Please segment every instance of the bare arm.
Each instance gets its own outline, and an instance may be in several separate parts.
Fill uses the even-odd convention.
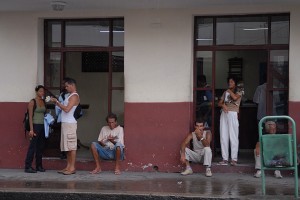
[[[192,133],[189,133],[188,135],[184,140],[181,145],[180,151],[181,155],[180,161],[183,163],[184,163],[186,159],[185,156],[185,149],[189,144],[192,139],[193,138]]]
[[[77,106],[79,103],[79,96],[75,94],[73,95],[69,98],[69,100],[68,105],[65,106],[58,101],[56,99],[56,105],[61,108],[64,112],[68,113],[72,108],[73,106]]]
[[[228,109],[224,102],[225,101],[221,98],[218,103],[218,106],[222,108],[224,112],[228,112]]]
[[[34,109],[33,111],[34,104],[34,100],[31,100],[28,105],[29,119],[30,130],[29,135],[31,137],[36,136],[35,132],[34,134],[33,123],[33,115]]]
[[[206,130],[206,138],[201,141],[204,147],[210,147],[211,139],[211,131],[210,130]]]
[[[233,92],[232,90],[228,89],[227,92],[229,92],[231,97],[235,102],[237,100],[242,96],[238,94]]]

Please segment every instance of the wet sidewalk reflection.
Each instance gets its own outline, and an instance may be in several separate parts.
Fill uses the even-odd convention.
[[[182,176],[178,173],[149,173],[123,172],[121,175],[117,176],[110,172],[104,172],[100,174],[92,175],[85,171],[78,171],[75,175],[67,176],[55,173],[57,171],[48,171],[45,173],[27,174],[20,170],[0,170],[0,192],[26,192],[31,191],[40,192],[63,193],[80,193],[99,194],[122,195],[139,195],[152,196],[150,195],[162,196],[216,198],[216,199],[229,198],[233,198],[262,199],[261,193],[261,180],[256,178],[249,174],[235,174],[227,173],[213,174],[213,177],[208,178],[201,174],[195,174],[188,176]],[[281,180],[268,175],[266,184],[267,188],[266,193],[270,199],[293,199],[294,191],[294,181],[293,176],[285,177]]]

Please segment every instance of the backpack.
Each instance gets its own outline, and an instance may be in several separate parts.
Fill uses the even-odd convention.
[[[23,124],[25,136],[26,139],[26,132],[30,131],[29,115],[28,107],[25,113],[25,115],[23,120]],[[34,114],[34,112],[36,108],[36,101],[35,99],[31,99],[34,101],[33,112],[33,116]]]
[[[80,118],[83,114],[81,105],[79,104],[81,103],[79,103],[75,110],[73,115],[76,120]]]

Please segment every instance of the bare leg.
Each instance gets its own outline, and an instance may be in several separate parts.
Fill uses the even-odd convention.
[[[188,160],[185,160],[185,164],[187,169],[192,167],[189,166],[191,165],[190,164]]]
[[[64,175],[68,175],[75,174],[76,172],[75,168],[76,156],[76,150],[70,150],[72,151],[68,151],[67,154],[67,165],[66,169],[63,173]]]
[[[70,158],[69,162],[70,160],[69,167],[68,169],[70,169],[68,170],[72,172],[75,171],[75,167],[76,157],[76,150],[72,150],[67,153],[69,153],[68,157],[70,154]]]
[[[96,174],[101,172],[101,168],[100,163],[99,155],[96,148],[94,144],[91,144],[91,152],[95,161],[96,166],[94,170],[89,173],[94,174]]]
[[[65,169],[65,171],[70,171],[70,166],[71,168],[70,163],[71,156],[70,155],[70,151],[68,151],[66,152],[67,156],[67,165]]]
[[[116,156],[115,171],[116,176],[117,175],[121,174],[120,167],[120,161],[121,155],[121,151],[120,147],[117,147],[116,150]]]

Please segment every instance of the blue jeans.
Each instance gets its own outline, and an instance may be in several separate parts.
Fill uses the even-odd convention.
[[[124,158],[124,147],[121,143],[117,143],[115,144],[113,149],[108,148],[110,147],[105,147],[101,146],[98,142],[94,142],[92,143],[96,148],[100,158],[104,160],[115,160],[116,152],[116,148],[119,147],[121,151],[120,160],[123,160]]]

